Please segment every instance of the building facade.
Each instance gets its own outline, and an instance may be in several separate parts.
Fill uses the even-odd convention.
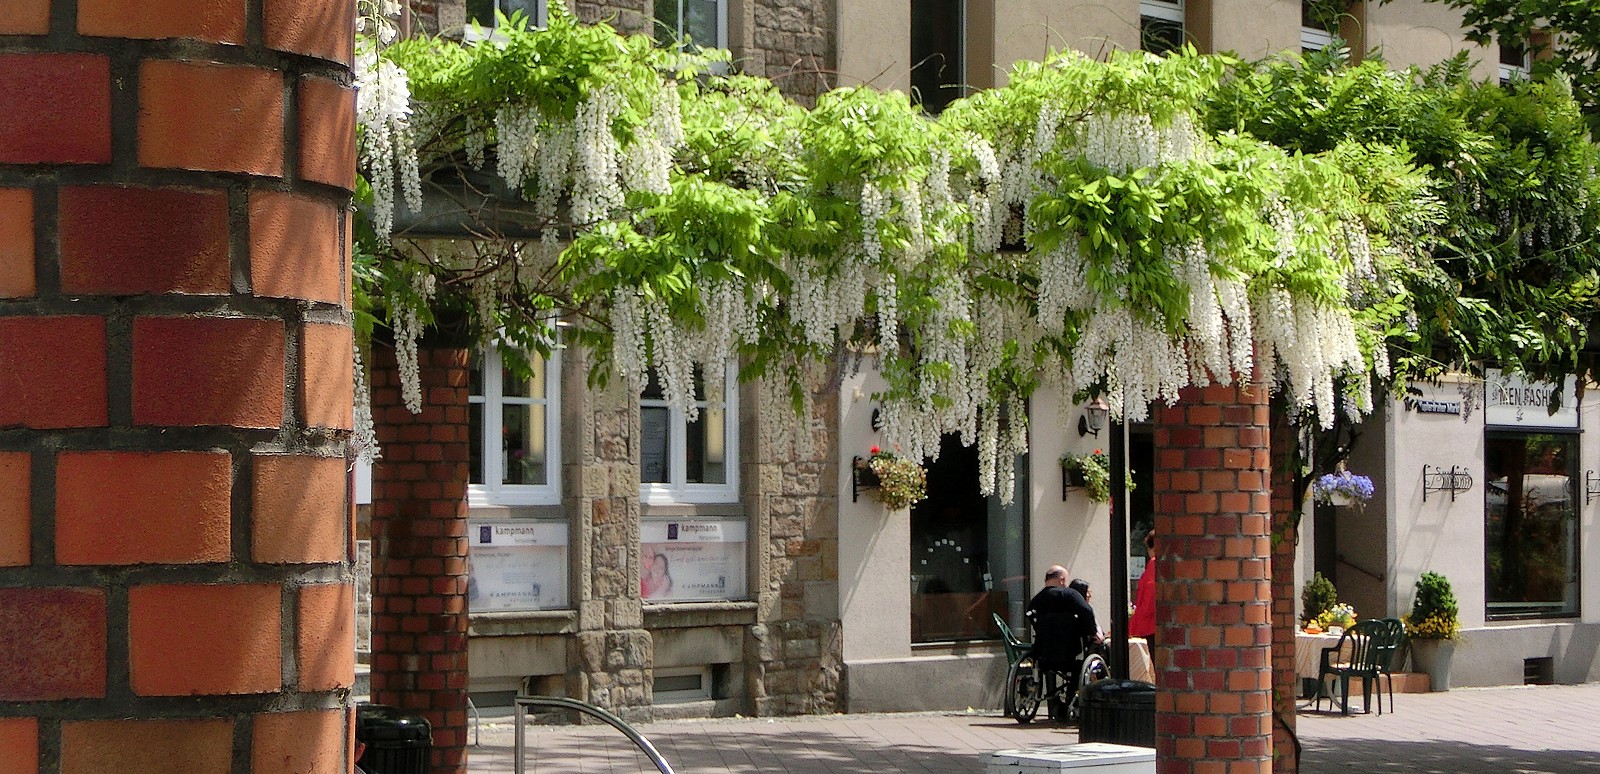
[[[888,511],[858,485],[854,462],[877,443],[874,373],[817,374],[802,437],[779,432],[792,408],[725,374],[702,374],[699,417],[682,416],[649,390],[641,397],[587,383],[590,353],[565,348],[524,378],[502,368],[493,354],[470,359],[468,518],[469,688],[480,707],[506,703],[517,692],[575,696],[640,717],[851,712],[999,706],[1006,661],[993,617],[1019,628],[1022,608],[1049,565],[1060,563],[1091,584],[1101,625],[1111,627],[1112,586],[1138,577],[1144,557],[1128,556],[1130,578],[1112,577],[1112,546],[1135,545],[1154,521],[1155,432],[1144,425],[1076,429],[1083,407],[1044,391],[1030,402],[1030,456],[1017,462],[1017,497],[1009,506],[978,494],[976,453],[950,441],[929,468],[930,497],[908,510]],[[1456,657],[1458,685],[1514,684],[1519,666],[1564,682],[1600,679],[1600,572],[1582,573],[1584,558],[1599,555],[1600,443],[1584,430],[1600,419],[1591,392],[1545,423],[1463,398],[1483,384],[1431,386],[1374,414],[1350,466],[1375,478],[1380,495],[1363,510],[1307,507],[1296,567],[1296,589],[1312,571],[1324,571],[1365,618],[1407,612],[1412,584],[1422,571],[1443,570],[1455,581],[1467,635]],[[1219,0],[810,2],[803,0],[641,1],[574,4],[582,19],[729,47],[742,70],[769,77],[803,103],[833,84],[911,90],[932,111],[965,92],[1001,84],[1010,65],[1067,46],[1089,52],[1191,43],[1203,51],[1234,51],[1246,57],[1324,46],[1337,34],[1399,66],[1433,63],[1468,47],[1451,10],[1416,0],[1357,4],[1337,20],[1310,20],[1296,2]],[[1101,505],[1063,482],[1063,454],[1109,451],[1137,486],[1121,501]],[[419,22],[446,35],[474,18],[490,26],[496,10],[543,18],[538,2],[419,3]],[[1475,74],[1500,76],[1503,56],[1474,48]],[[1437,490],[1439,470],[1464,470],[1476,486]]]

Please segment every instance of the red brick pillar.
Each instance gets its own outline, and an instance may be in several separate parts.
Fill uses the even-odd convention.
[[[1255,383],[1184,390],[1178,405],[1160,409],[1157,417],[1155,486],[1158,551],[1157,754],[1160,774],[1267,772],[1271,770],[1270,569],[1267,400],[1265,388]]]
[[[431,722],[433,734],[432,774],[461,774],[466,768],[467,688],[467,529],[469,353],[461,348],[429,348],[425,343],[418,349],[423,403],[421,414],[412,414],[403,404],[394,349],[377,345],[372,370],[372,412],[382,457],[374,468],[372,525],[373,567],[372,701],[421,713]]]
[[[1294,495],[1295,476],[1298,469],[1292,458],[1295,432],[1281,403],[1274,401],[1271,407],[1271,444],[1273,464],[1271,474],[1272,531],[1272,669],[1274,724],[1274,771],[1278,774],[1294,774],[1297,770],[1293,735],[1296,724],[1296,701],[1298,682],[1295,666],[1296,597],[1294,560],[1298,534],[1298,504]]]
[[[84,774],[102,771],[334,772],[349,767],[353,646],[350,521],[344,452],[352,418],[349,252],[343,236],[353,174],[354,96],[349,87],[353,4],[298,0],[196,4],[161,0],[7,0],[0,13],[0,768],[10,774]]]

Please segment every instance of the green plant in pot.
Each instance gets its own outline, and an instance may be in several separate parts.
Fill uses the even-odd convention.
[[[1316,622],[1320,628],[1325,628],[1328,623],[1329,611],[1337,602],[1337,592],[1333,583],[1318,571],[1303,587],[1301,598],[1304,622]]]
[[[1082,486],[1091,500],[1098,503],[1110,502],[1110,466],[1109,457],[1100,449],[1096,448],[1090,453],[1068,453],[1059,460],[1070,486]]]
[[[1429,674],[1432,691],[1447,691],[1450,687],[1450,666],[1456,641],[1460,638],[1459,608],[1448,579],[1440,573],[1424,572],[1416,583],[1414,603],[1411,612],[1403,618],[1410,639],[1413,662],[1416,668]]]

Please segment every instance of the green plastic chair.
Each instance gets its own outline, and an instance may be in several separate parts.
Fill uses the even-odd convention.
[[[1326,686],[1329,678],[1336,678],[1341,685],[1340,704],[1344,714],[1349,714],[1349,682],[1354,677],[1362,678],[1364,712],[1371,712],[1371,694],[1377,692],[1379,715],[1383,712],[1382,691],[1378,684],[1383,676],[1389,677],[1391,712],[1393,708],[1392,668],[1404,637],[1404,628],[1398,620],[1390,618],[1361,621],[1345,631],[1336,645],[1323,649],[1320,658],[1316,706],[1319,710],[1323,698],[1333,699]]]
[[[995,612],[992,617],[1003,639],[1008,660],[1008,667],[1013,666],[1031,649],[1032,643],[1019,640],[999,613]]]

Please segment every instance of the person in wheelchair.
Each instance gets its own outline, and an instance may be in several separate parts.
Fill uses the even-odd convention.
[[[1048,700],[1051,718],[1070,719],[1075,707],[1079,679],[1091,657],[1096,663],[1096,674],[1104,673],[1103,657],[1093,654],[1101,641],[1092,608],[1082,594],[1069,586],[1067,569],[1059,565],[1050,567],[1045,576],[1045,586],[1028,604],[1026,614],[1032,624],[1033,644],[1030,653],[1038,677],[1031,689]]]

